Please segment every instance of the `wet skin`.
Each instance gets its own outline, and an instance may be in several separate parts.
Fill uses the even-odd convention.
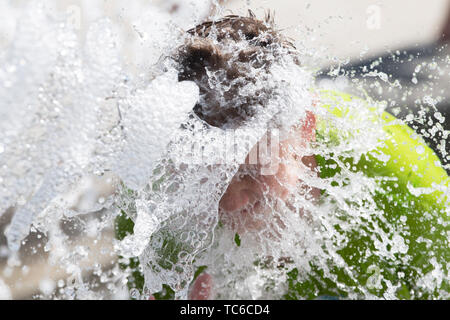
[[[247,156],[246,163],[241,165],[238,173],[234,176],[225,193],[219,203],[219,213],[221,222],[228,228],[240,234],[247,232],[257,232],[266,227],[266,219],[272,210],[271,208],[265,208],[266,199],[285,200],[300,187],[306,189],[311,199],[318,199],[320,195],[320,190],[316,188],[309,188],[298,178],[306,173],[318,176],[314,169],[318,166],[314,156],[300,156],[309,142],[315,140],[315,117],[309,111],[305,120],[299,125],[293,126],[287,138],[279,142],[279,162],[276,158],[266,159],[258,159],[258,164],[254,165],[249,164],[249,157]],[[213,298],[213,278],[208,274],[204,273],[196,279],[190,290],[189,299],[196,300],[205,300]],[[262,164],[272,163],[277,162],[277,170],[271,175],[261,175]]]

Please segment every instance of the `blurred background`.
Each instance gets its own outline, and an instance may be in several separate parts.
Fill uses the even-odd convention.
[[[262,18],[267,10],[274,11],[276,24],[285,34],[294,39],[308,67],[317,72],[317,85],[358,93],[365,92],[374,99],[387,101],[389,111],[402,118],[422,134],[437,152],[446,166],[448,159],[447,133],[449,121],[442,120],[450,112],[450,94],[446,91],[450,83],[450,53],[446,44],[450,34],[449,18],[450,0],[418,0],[401,1],[383,0],[221,0],[221,7],[217,8],[217,1],[201,0],[137,0],[130,1],[113,0],[58,0],[49,5],[54,12],[60,12],[66,15],[69,23],[73,23],[79,31],[79,36],[83,38],[90,23],[106,15],[119,24],[123,42],[123,53],[131,72],[140,72],[159,59],[165,48],[163,44],[168,39],[156,37],[150,46],[142,42],[143,37],[157,35],[170,20],[182,31],[205,19],[213,12],[224,14],[246,14],[249,8]],[[14,207],[0,214],[0,299],[30,299],[39,294],[48,294],[73,279],[67,279],[67,272],[54,263],[50,265],[46,260],[45,235],[36,232],[29,236],[18,255],[10,256],[3,233],[11,218]],[[97,278],[98,290],[102,291],[102,275],[105,270],[110,270],[109,276],[114,277],[115,258],[112,252],[112,230],[107,231],[100,241],[77,237],[77,228],[94,219],[103,222],[102,213],[64,221],[62,228],[73,240],[73,250],[81,248],[80,244],[87,242],[93,254],[80,265],[86,266],[87,277]],[[29,0],[0,1],[0,56],[4,55],[15,34],[18,17]],[[72,198],[75,207],[95,201],[111,192],[110,184],[104,179],[86,179],[80,186],[77,195]],[[443,128],[438,132],[432,132],[434,126],[427,125],[427,121],[413,119],[421,114],[440,122]],[[142,17],[139,10],[146,5],[159,15]],[[127,298],[127,292],[119,292],[114,296],[104,296],[108,298]]]

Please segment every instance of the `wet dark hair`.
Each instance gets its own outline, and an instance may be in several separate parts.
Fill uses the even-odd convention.
[[[218,20],[205,22],[187,31],[188,36],[185,44],[178,49],[175,57],[179,68],[179,81],[188,80],[193,81],[199,86],[201,98],[193,110],[198,116],[212,126],[221,127],[235,127],[240,125],[255,113],[255,105],[264,105],[270,95],[270,89],[257,90],[250,95],[241,95],[239,91],[244,85],[255,81],[255,70],[260,74],[267,74],[269,66],[283,54],[294,54],[295,48],[291,42],[275,29],[273,19],[270,13],[266,15],[264,21],[256,19],[255,15],[250,11],[248,17],[230,15]],[[211,85],[211,74],[215,72],[220,75],[214,80],[227,90],[219,90]],[[239,42],[242,44],[237,51],[230,50],[231,46]]]

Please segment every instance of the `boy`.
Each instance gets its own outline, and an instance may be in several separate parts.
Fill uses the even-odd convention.
[[[297,281],[298,270],[289,274],[289,289],[293,290],[288,297],[313,297],[330,294],[347,295],[346,286],[353,287],[358,294],[381,296],[393,288],[398,291],[390,297],[429,297],[415,290],[415,282],[429,270],[431,257],[436,257],[442,267],[448,258],[447,241],[445,234],[445,223],[438,221],[445,205],[435,193],[431,196],[410,193],[410,186],[423,187],[432,182],[446,182],[447,177],[436,163],[436,156],[424,146],[418,149],[425,157],[408,156],[410,149],[421,142],[409,137],[412,133],[409,128],[387,125],[383,128],[390,137],[381,149],[372,154],[368,153],[358,164],[344,159],[342,163],[332,163],[328,168],[323,160],[320,170],[315,156],[310,155],[309,144],[316,139],[316,118],[309,110],[304,117],[297,119],[279,143],[279,154],[271,154],[270,159],[259,158],[256,164],[251,161],[253,149],[228,186],[219,203],[219,217],[222,225],[237,234],[266,232],[266,240],[275,239],[281,230],[287,228],[286,220],[276,212],[279,206],[290,208],[301,216],[307,218],[314,214],[292,204],[291,199],[301,197],[314,204],[321,198],[321,190],[312,184],[303,182],[299,177],[312,177],[307,181],[313,181],[320,174],[332,178],[341,165],[347,166],[348,172],[363,172],[373,178],[382,178],[379,187],[375,189],[373,199],[362,199],[355,209],[357,217],[342,215],[346,219],[354,219],[357,224],[367,222],[354,230],[344,223],[343,236],[339,244],[332,242],[329,249],[334,250],[339,261],[346,261],[328,269],[329,274],[323,274],[322,265],[311,265],[313,273],[302,280]],[[211,126],[226,129],[236,129],[245,123],[268,104],[274,93],[269,70],[284,55],[290,55],[295,62],[299,64],[294,48],[290,42],[274,29],[272,19],[268,15],[265,22],[257,20],[251,12],[249,17],[228,16],[217,21],[204,23],[188,31],[190,37],[174,56],[178,68],[180,81],[188,80],[196,83],[200,89],[200,99],[194,109],[196,115]],[[189,298],[194,299],[214,299],[214,280],[210,274],[202,273],[192,284]],[[270,175],[262,174],[263,163],[279,160],[278,170]],[[255,82],[260,78],[266,79],[267,86],[251,91],[241,90],[246,86]],[[383,285],[369,283],[372,269],[377,271],[385,281]],[[377,232],[387,237],[380,243],[388,248],[386,253],[380,254],[377,250],[379,240],[374,238]],[[432,240],[433,251],[428,247],[430,255],[423,253],[424,248],[420,242],[423,238]],[[398,231],[406,243],[406,252],[404,243],[391,253],[392,245],[399,239]],[[396,149],[401,150],[403,144],[409,146],[403,154],[397,156]],[[446,288],[446,281],[436,284],[436,288]],[[345,187],[346,181],[332,182],[340,184]],[[378,155],[380,150],[384,153],[384,160]],[[437,294],[435,289],[430,289],[431,295]],[[343,202],[355,200],[342,198]],[[367,236],[367,227],[371,234]]]

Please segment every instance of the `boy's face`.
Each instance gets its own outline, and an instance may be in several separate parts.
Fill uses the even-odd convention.
[[[180,67],[178,79],[194,81],[200,87],[200,100],[194,110],[197,115],[211,126],[231,129],[238,127],[255,113],[254,106],[264,106],[272,98],[274,90],[271,85],[269,69],[272,64],[286,54],[291,54],[292,44],[273,28],[270,22],[266,23],[251,17],[228,16],[213,23],[207,22],[189,31],[190,36],[185,45],[181,47],[176,57]],[[317,166],[314,157],[304,157],[304,150],[310,140],[314,140],[315,118],[309,112],[302,126],[293,127],[287,138],[276,144],[275,153],[271,152],[264,158],[259,158],[257,164],[249,164],[249,159],[242,165],[225,192],[219,204],[219,210],[221,221],[239,234],[245,231],[258,231],[264,229],[268,221],[274,222],[274,209],[280,201],[286,201],[290,196],[303,189],[315,200],[320,192],[316,189],[309,190],[299,179],[306,171],[310,171]],[[269,175],[262,164],[277,165]],[[258,89],[243,90],[247,86]],[[256,85],[262,78],[262,85]],[[255,154],[254,149],[249,154]]]
[[[238,233],[249,232],[257,232],[266,228],[268,224],[276,222],[272,213],[278,201],[285,201],[292,195],[301,190],[312,200],[317,200],[320,195],[320,189],[310,188],[299,179],[306,172],[316,175],[315,169],[317,165],[314,156],[302,156],[305,148],[309,142],[315,139],[315,117],[309,111],[303,125],[293,127],[287,138],[278,144],[279,158],[271,154],[269,159],[259,159],[256,165],[248,164],[248,156],[245,164],[241,165],[239,170],[232,180],[219,204],[219,210],[221,221],[228,227]],[[270,175],[261,174],[262,163],[272,164],[276,162],[276,170]]]

